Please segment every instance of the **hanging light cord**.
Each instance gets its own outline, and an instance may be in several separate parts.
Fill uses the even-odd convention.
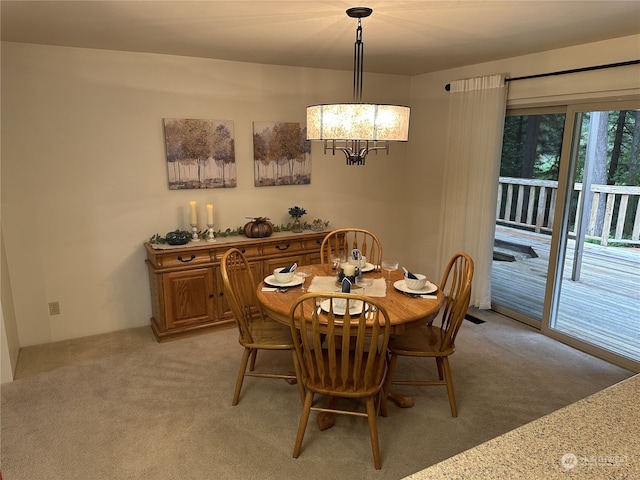
[[[356,40],[354,46],[354,68],[353,99],[355,103],[362,103],[363,72],[363,67],[364,45],[362,41],[362,33],[361,18],[358,18],[358,25],[356,31]]]

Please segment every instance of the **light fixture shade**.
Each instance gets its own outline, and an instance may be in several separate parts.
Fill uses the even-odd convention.
[[[376,141],[408,141],[408,136],[410,108],[405,106],[361,103],[347,103],[343,104],[332,104],[312,105],[307,107],[307,119],[306,124],[308,140],[353,140]]]

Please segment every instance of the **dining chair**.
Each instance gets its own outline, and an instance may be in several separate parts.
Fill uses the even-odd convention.
[[[428,324],[409,329],[402,333],[391,338],[388,349],[390,354],[389,369],[385,383],[385,397],[388,397],[391,385],[434,386],[446,386],[450,404],[452,416],[457,418],[458,414],[449,362],[449,358],[455,351],[455,340],[466,314],[469,305],[472,279],[474,270],[474,263],[470,256],[463,252],[458,252],[449,260],[439,287],[445,296],[445,302],[439,314],[440,325]],[[435,358],[439,380],[394,380],[394,375],[399,356],[422,357]],[[381,408],[384,416],[386,413],[386,404]]]
[[[372,263],[378,271],[382,261],[382,244],[376,235],[372,232],[364,229],[356,228],[343,228],[334,230],[327,235],[322,242],[320,254],[321,264],[326,265],[331,264],[333,255],[343,253],[348,256],[353,249],[359,249],[363,255],[367,257],[367,262]]]
[[[290,313],[290,327],[306,393],[294,447],[293,458],[299,457],[306,428],[311,410],[322,412],[367,417],[375,469],[381,469],[381,463],[376,419],[384,394],[383,387],[387,364],[387,347],[390,335],[390,322],[386,310],[373,299],[362,295],[337,292],[313,292],[299,297],[292,307]],[[339,409],[337,403],[340,398],[364,399],[366,414],[361,408]],[[314,406],[314,394],[326,395],[329,400],[326,407]]]
[[[261,309],[256,297],[257,284],[255,280],[249,263],[244,255],[236,248],[231,248],[224,253],[221,262],[221,269],[226,299],[233,313],[239,332],[238,341],[244,348],[232,402],[234,406],[238,404],[243,382],[246,376],[284,379],[292,384],[297,382],[301,401],[304,401],[304,387],[299,380],[300,376],[299,365],[289,327],[267,316]],[[295,374],[254,371],[258,350],[284,351],[289,350],[292,356]]]

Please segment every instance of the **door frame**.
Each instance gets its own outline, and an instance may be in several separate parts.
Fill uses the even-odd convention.
[[[640,372],[640,363],[597,346],[560,332],[555,329],[556,319],[560,298],[562,277],[565,261],[565,254],[568,240],[569,228],[570,192],[575,181],[575,166],[577,161],[581,127],[584,113],[595,111],[603,111],[640,109],[640,97],[620,99],[613,99],[604,101],[584,102],[567,105],[558,179],[558,185],[564,188],[558,190],[557,203],[552,235],[542,320],[541,325],[541,332],[548,336],[580,350],[636,372]]]
[[[558,188],[555,213],[551,241],[541,322],[504,307],[491,305],[493,310],[539,329],[543,334],[570,346],[635,372],[640,372],[640,363],[558,331],[555,328],[557,310],[559,305],[562,275],[564,269],[565,255],[569,234],[570,195],[575,178],[575,167],[577,160],[582,120],[585,112],[640,109],[640,95],[601,99],[585,100],[545,106],[538,105],[522,106],[508,110],[508,115],[533,115],[551,113],[565,113],[565,120],[558,176]]]

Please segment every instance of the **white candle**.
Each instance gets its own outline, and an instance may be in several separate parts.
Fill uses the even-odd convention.
[[[348,264],[344,264],[343,267],[343,271],[346,277],[347,276],[354,276],[355,274],[355,265]]]
[[[212,225],[214,224],[213,219],[213,204],[208,204],[206,205],[207,211],[207,223],[208,225]]]
[[[190,224],[193,225],[197,225],[198,222],[197,219],[196,201],[191,201],[189,202],[190,208]]]

